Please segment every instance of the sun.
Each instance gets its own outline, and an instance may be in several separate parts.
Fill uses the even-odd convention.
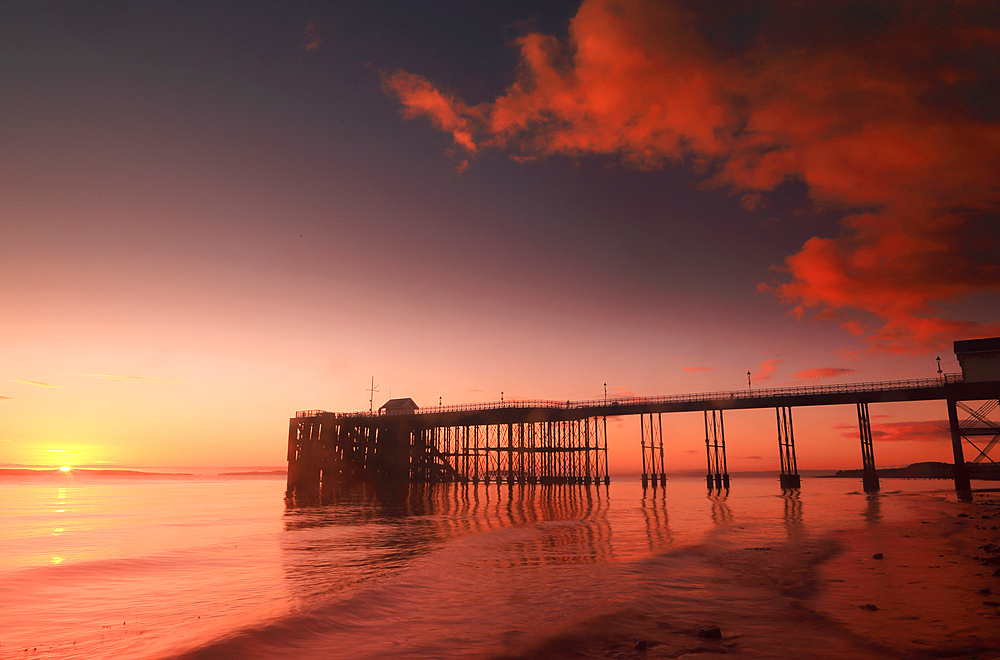
[[[67,472],[71,471],[72,468],[69,466],[63,466],[58,469],[63,472]]]

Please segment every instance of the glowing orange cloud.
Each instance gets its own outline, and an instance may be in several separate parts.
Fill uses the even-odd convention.
[[[60,388],[63,386],[59,385],[51,384],[37,381],[25,380],[12,380],[12,382],[38,387],[47,388]]]
[[[702,372],[712,371],[714,369],[707,367],[687,366],[682,368],[684,372],[689,372],[693,373]]]
[[[699,21],[712,18],[661,0],[585,0],[570,23],[567,41],[532,32],[515,40],[522,62],[514,83],[495,101],[469,107],[417,75],[400,71],[384,78],[385,89],[399,97],[405,117],[427,117],[471,157],[485,147],[506,149],[519,162],[555,155],[607,154],[641,169],[681,162],[706,171],[706,183],[742,194],[748,207],[763,203],[763,194],[788,180],[804,180],[816,205],[848,209],[839,236],[812,238],[783,264],[784,281],[762,286],[788,304],[799,319],[809,314],[839,323],[846,331],[866,339],[874,350],[893,352],[932,351],[953,339],[1000,332],[1000,326],[950,318],[940,307],[981,291],[1000,291],[1000,262],[970,248],[977,227],[996,223],[1000,202],[995,173],[1000,170],[1000,127],[974,86],[997,84],[989,63],[1000,57],[1000,32],[986,2],[969,1],[938,9],[899,1],[885,13],[894,17],[866,33],[842,6],[773,1],[772,19],[736,57],[703,38]]]
[[[13,397],[6,396],[0,395],[0,400],[13,400]]]
[[[634,392],[622,386],[617,386],[612,388],[612,392],[611,396],[613,396],[616,398],[631,398],[637,396]]]
[[[622,2],[612,7],[600,2],[584,2],[570,26],[570,42],[566,44],[546,35],[529,34],[514,41],[523,59],[519,77],[497,101],[470,107],[436,90],[425,78],[401,71],[385,78],[385,88],[399,96],[406,117],[427,116],[440,128],[452,134],[455,142],[474,154],[478,145],[512,149],[520,160],[557,153],[573,155],[596,153],[617,154],[636,166],[653,167],[694,154],[714,154],[725,148],[718,127],[734,122],[712,76],[706,50],[699,42],[690,15],[663,2]]]
[[[905,422],[893,422],[881,423],[872,427],[872,437],[873,441],[897,442],[902,441],[934,442],[950,442],[950,428],[947,419],[938,421]],[[859,436],[856,425],[846,424],[840,424],[833,427],[837,429],[844,429],[841,436],[855,439]]]
[[[823,367],[821,368],[812,368],[799,371],[792,375],[793,378],[802,379],[817,379],[841,376],[856,373],[856,369],[845,368]]]
[[[90,374],[91,377],[100,379],[111,380],[119,380],[141,382],[172,383],[186,383],[189,381],[173,379],[168,379],[153,377],[131,376],[125,376],[102,374]]]
[[[384,88],[396,92],[404,106],[404,117],[411,118],[419,116],[428,116],[439,129],[452,133],[455,143],[474,154],[477,149],[473,136],[474,124],[478,117],[476,111],[453,98],[440,92],[427,81],[419,76],[403,72],[397,72],[384,78]]]
[[[752,374],[753,381],[754,380],[760,381],[772,379],[779,366],[785,363],[785,361],[780,359],[771,359],[757,365]]]

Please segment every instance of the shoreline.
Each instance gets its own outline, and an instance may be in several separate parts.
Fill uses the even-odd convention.
[[[859,526],[820,535],[805,534],[762,547],[727,550],[702,558],[715,568],[716,576],[709,590],[686,610],[677,613],[674,594],[659,593],[654,572],[650,592],[629,607],[585,621],[517,653],[494,656],[497,660],[527,659],[704,657],[788,658],[787,640],[801,640],[805,646],[794,654],[799,660],[830,657],[907,658],[960,657],[981,660],[1000,658],[1000,497],[977,489],[971,502],[960,502],[940,492],[899,493],[919,515],[915,520],[880,525],[881,496],[873,496]],[[759,616],[750,619],[732,614],[747,604],[738,593],[755,589],[757,599],[749,604]],[[660,571],[671,571],[670,553],[651,562]],[[716,640],[698,635],[717,626],[722,636]],[[808,648],[808,640],[821,646]]]
[[[178,478],[182,477],[255,476],[287,476],[287,470],[254,470],[205,473],[183,472],[165,472],[119,469],[74,468],[66,471],[55,468],[0,468],[0,477],[54,477],[70,479],[76,477],[114,477],[135,478],[158,477]]]

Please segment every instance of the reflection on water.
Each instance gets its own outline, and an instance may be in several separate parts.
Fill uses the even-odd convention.
[[[843,532],[899,520],[906,502],[890,494],[862,499],[833,480],[810,484],[812,490],[778,489],[773,482],[743,482],[732,497],[727,489],[706,493],[698,482],[670,482],[666,488],[643,488],[628,483],[605,486],[478,485],[454,484],[415,485],[395,494],[364,490],[345,494],[333,505],[285,510],[282,546],[286,577],[318,642],[302,641],[313,657],[385,657],[370,639],[393,645],[393,657],[550,657],[548,641],[530,653],[523,650],[570,625],[572,632],[557,639],[560,648],[590,648],[580,657],[607,657],[605,641],[590,636],[636,616],[657,626],[615,633],[634,641],[635,635],[653,635],[676,658],[690,648],[689,621],[720,623],[724,629],[739,630],[746,657],[761,657],[752,651],[770,648],[773,657],[858,657],[855,639],[841,621],[856,625],[858,598],[890,601],[856,593],[835,597],[819,610],[812,605],[818,594],[833,593],[828,582],[867,590],[872,584],[868,572],[859,581],[854,564],[823,572],[833,557],[856,557],[852,542],[863,548],[873,534]],[[244,651],[265,638],[300,636],[293,621],[276,630],[264,629],[242,646],[223,646],[210,651]],[[822,649],[822,653],[799,655],[801,648]]]
[[[802,503],[800,495],[800,488],[782,489],[782,498],[784,501],[784,519],[789,538],[792,538],[799,530],[802,524]]]
[[[667,493],[666,488],[657,488],[655,486],[649,489],[644,488],[640,504],[644,520],[650,553],[657,553],[669,547],[673,542],[669,524],[667,505]]]
[[[322,506],[297,507],[289,503],[285,511],[282,547],[286,560],[286,574],[298,597],[310,597],[343,590],[366,580],[387,575],[461,537],[521,529],[525,533],[497,538],[502,548],[492,547],[473,558],[479,565],[495,567],[552,565],[563,563],[590,563],[612,559],[611,528],[607,516],[609,488],[605,485],[533,485],[447,484],[415,484],[389,491],[363,486],[341,492]],[[665,524],[665,503],[660,504],[660,511]]]
[[[709,491],[708,498],[711,504],[711,518],[713,523],[717,525],[726,525],[731,523],[733,519],[732,512],[727,502],[729,493],[729,489],[721,490]]]
[[[866,493],[867,505],[864,514],[865,519],[871,523],[879,522],[882,518],[880,493]]]
[[[581,632],[570,645],[561,636],[553,644],[574,650],[603,625],[642,619],[643,627],[621,629],[622,655],[630,657],[636,639],[657,635],[662,657],[690,652],[694,627],[710,621],[732,631],[742,657],[797,657],[798,649],[823,649],[824,657],[864,657],[865,653],[826,653],[845,620],[848,647],[856,638],[937,644],[953,656],[962,654],[944,638],[962,641],[986,628],[975,591],[983,586],[979,565],[962,560],[948,537],[966,528],[938,510],[954,493],[934,499],[909,497],[906,491],[943,490],[940,482],[899,481],[896,491],[861,497],[853,481],[811,479],[802,490],[780,491],[773,479],[741,479],[737,490],[705,496],[704,480],[677,478],[661,488],[643,490],[637,480],[594,486],[428,484],[386,494],[366,487],[341,493],[325,506],[285,508],[282,480],[120,481],[65,487],[45,481],[0,483],[4,537],[0,559],[0,656],[38,647],[38,656],[93,660],[164,658],[190,649],[193,657],[294,658],[551,657],[524,653],[525,645],[571,628]],[[610,657],[602,638],[583,657]],[[882,608],[874,614],[857,606],[871,602]],[[887,554],[884,562],[869,561],[875,551]]]

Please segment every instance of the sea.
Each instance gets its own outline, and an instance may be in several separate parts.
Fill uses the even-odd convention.
[[[285,501],[283,476],[87,477],[71,474],[0,477],[0,658],[132,659],[207,658],[871,658],[1000,657],[1000,611],[981,603],[997,599],[1000,583],[975,546],[989,536],[986,501],[960,503],[946,480],[884,480],[881,493],[867,496],[856,479],[804,478],[801,489],[782,492],[775,476],[734,476],[729,492],[708,491],[701,477],[671,477],[664,486],[644,488],[636,476],[614,476],[611,485],[423,485],[389,494],[358,488],[322,506],[293,506]]]

